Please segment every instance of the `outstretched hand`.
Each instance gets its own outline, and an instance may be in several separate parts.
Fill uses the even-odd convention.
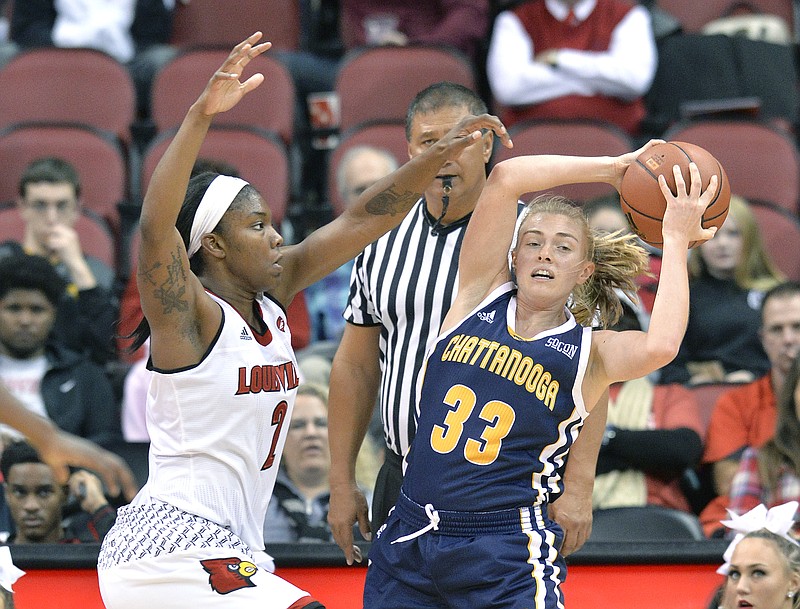
[[[197,102],[204,114],[211,116],[228,110],[235,106],[245,95],[259,86],[264,80],[263,74],[259,73],[254,74],[242,83],[240,78],[245,68],[251,60],[268,50],[271,46],[270,42],[256,44],[262,37],[262,32],[256,32],[244,41],[235,46],[221,67],[214,73]]]
[[[113,453],[103,449],[89,441],[62,431],[57,431],[54,437],[50,438],[46,445],[37,445],[36,447],[43,461],[52,467],[57,479],[60,484],[66,484],[70,476],[69,466],[83,468],[97,473],[106,485],[110,496],[117,496],[121,493],[129,501],[134,497],[138,489],[135,479],[131,471],[122,458]]]
[[[619,192],[623,177],[628,167],[635,162],[638,157],[644,152],[655,145],[665,143],[665,140],[659,139],[652,139],[637,150],[620,155],[614,159],[614,168],[615,180],[613,184]]]
[[[702,192],[702,181],[698,167],[692,161],[689,165],[690,183],[688,190],[680,166],[674,165],[673,170],[677,194],[672,193],[663,175],[659,175],[658,182],[667,204],[662,224],[662,231],[665,240],[671,235],[688,239],[689,243],[705,241],[712,238],[717,231],[717,227],[703,228],[702,223],[703,214],[713,200],[719,186],[718,175],[713,175],[706,190]]]
[[[487,114],[482,114],[477,116],[471,115],[465,117],[436,143],[444,148],[447,156],[452,159],[456,158],[463,149],[481,139],[486,131],[492,130],[506,148],[513,148],[513,143],[503,123],[495,116]]]

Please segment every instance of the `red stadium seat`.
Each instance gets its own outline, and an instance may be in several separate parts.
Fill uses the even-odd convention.
[[[800,282],[800,222],[796,216],[774,204],[760,200],[749,200],[750,206],[758,224],[765,249],[778,268],[782,272],[790,279]]]
[[[699,32],[707,23],[721,17],[736,13],[758,12],[776,15],[784,19],[790,28],[794,29],[793,0],[748,0],[744,3],[740,0],[705,0],[701,2],[694,0],[657,0],[658,8],[677,18],[686,32]]]
[[[616,126],[605,122],[576,120],[537,120],[523,122],[513,126],[509,133],[514,143],[514,149],[508,149],[499,144],[495,145],[493,164],[513,156],[547,154],[594,156],[610,155],[615,156],[634,150],[634,146],[630,136]],[[588,183],[565,185],[548,191],[568,198],[576,202],[583,202],[604,196],[616,194],[616,190],[610,185],[603,183]]]
[[[367,145],[385,149],[392,153],[400,166],[408,160],[408,145],[405,134],[405,121],[371,121],[358,125],[343,133],[336,147],[331,154],[328,171],[328,195],[334,215],[338,216],[345,208],[337,187],[337,172],[342,159],[347,151],[357,146]]]
[[[724,393],[736,387],[737,383],[705,383],[687,387],[693,395],[697,403],[702,420],[704,429],[707,430],[713,411],[720,396]]]
[[[417,92],[429,85],[441,81],[451,81],[475,89],[475,77],[472,65],[465,57],[456,51],[445,47],[418,45],[403,46],[371,47],[350,51],[343,60],[336,80],[335,89],[340,99],[341,111],[340,130],[344,131],[360,123],[371,120],[404,119],[409,104]]]
[[[19,53],[0,70],[0,128],[18,123],[44,121],[74,123],[91,126],[111,133],[127,144],[131,139],[130,128],[135,119],[135,92],[131,77],[126,67],[107,54],[91,49],[45,47]]]
[[[4,170],[0,174],[0,203],[17,200],[19,180],[25,168],[34,160],[49,156],[62,158],[74,166],[81,180],[81,199],[85,207],[103,218],[118,236],[120,228],[118,205],[127,198],[128,175],[125,156],[118,142],[106,132],[84,126],[38,123],[13,125],[0,131],[0,165]]]
[[[291,142],[294,118],[295,98],[294,84],[290,74],[282,64],[268,55],[261,55],[248,66],[250,73],[261,72],[265,78],[265,82],[249,94],[232,109],[215,117],[215,125],[229,125],[254,127],[278,133],[287,145]],[[154,80],[151,97],[151,116],[159,133],[179,126],[186,112],[206,85],[210,75],[216,71],[228,55],[229,50],[205,48],[187,51],[180,54],[160,71]]]
[[[298,49],[300,27],[299,4],[298,0],[236,0],[234,5],[228,0],[192,0],[188,2],[176,2],[171,43],[185,48],[193,46],[221,46],[229,49],[256,31],[260,31],[264,34],[262,41],[272,41],[274,48],[290,50]]]
[[[767,199],[793,214],[797,214],[800,197],[800,155],[793,137],[785,131],[767,123],[754,120],[698,120],[679,123],[667,131],[663,137],[668,140],[689,142],[701,146],[713,154],[724,167],[730,181],[732,192],[750,200]]]
[[[84,253],[98,259],[112,269],[117,269],[117,249],[115,240],[113,235],[104,221],[90,211],[83,210],[75,226]],[[7,241],[21,242],[24,236],[25,224],[16,206],[11,204],[0,209],[0,242]]]
[[[251,183],[260,193],[269,205],[273,216],[272,220],[274,225],[279,228],[287,209],[289,198],[289,164],[285,146],[277,136],[272,133],[254,128],[240,128],[224,126],[212,126],[200,149],[200,157],[223,161],[235,167],[242,178]],[[146,151],[143,159],[140,178],[141,192],[145,192],[151,176],[157,164],[174,136],[176,130],[170,130],[157,137]]]

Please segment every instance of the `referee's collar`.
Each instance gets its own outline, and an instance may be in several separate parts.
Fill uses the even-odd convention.
[[[471,217],[472,213],[471,212],[457,220],[446,225],[440,225],[437,229],[437,235],[443,235],[466,225]],[[427,207],[427,202],[424,197],[421,200],[422,205],[421,206],[423,218],[424,218],[429,230],[433,228],[436,224],[437,220],[429,211]]]

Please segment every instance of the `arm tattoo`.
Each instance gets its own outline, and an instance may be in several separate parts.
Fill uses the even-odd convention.
[[[181,258],[176,251],[172,256],[172,262],[166,265],[167,277],[160,286],[157,282],[155,276],[157,270],[161,270],[163,264],[159,262],[148,269],[140,273],[150,284],[154,286],[153,296],[161,302],[165,315],[177,311],[188,311],[188,303],[185,297],[186,291],[187,275]]]
[[[419,200],[420,194],[409,191],[402,193],[395,192],[393,185],[375,196],[365,205],[366,212],[372,215],[394,215],[398,213],[405,213]]]

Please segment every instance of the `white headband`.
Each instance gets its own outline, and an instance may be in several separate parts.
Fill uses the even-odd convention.
[[[784,504],[772,507],[768,510],[764,505],[760,504],[739,517],[728,509],[730,519],[721,521],[722,524],[734,531],[736,535],[723,554],[724,564],[716,570],[718,574],[727,575],[730,568],[730,562],[734,549],[743,538],[749,533],[765,529],[800,546],[798,541],[791,536],[790,532],[795,523],[794,518],[799,505],[797,501],[791,501]]]
[[[219,175],[211,182],[203,196],[196,212],[192,225],[187,251],[189,259],[201,248],[201,237],[214,229],[237,195],[248,182],[236,177]]]
[[[5,546],[0,547],[0,586],[13,594],[12,586],[21,576],[25,575],[25,572],[17,568],[13,563],[9,547]]]

